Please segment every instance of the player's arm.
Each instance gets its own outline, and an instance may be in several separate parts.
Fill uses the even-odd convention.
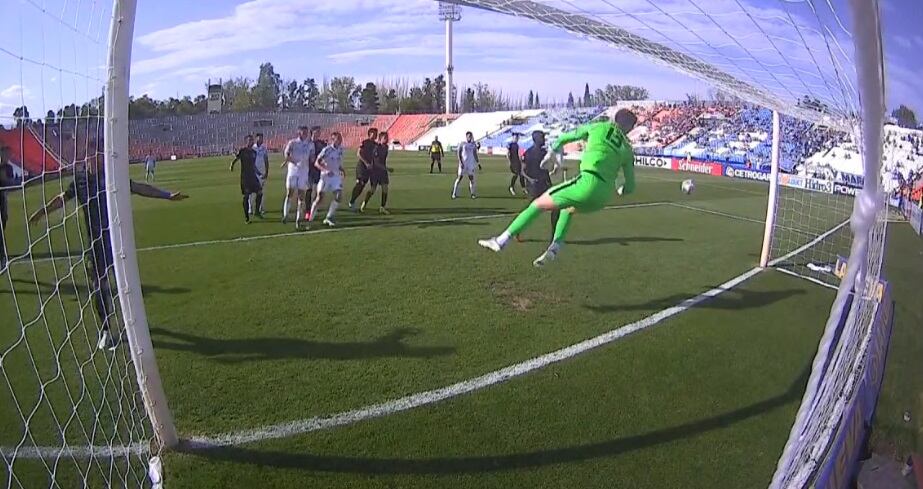
[[[148,198],[167,200],[176,201],[188,198],[188,195],[178,192],[171,192],[157,188],[151,185],[132,181],[130,183],[130,189],[131,193]]]
[[[270,169],[270,164],[268,151],[263,155],[264,163],[263,168],[265,168],[264,180],[268,180],[269,179]]]
[[[636,187],[635,177],[634,172],[634,164],[630,163],[623,167],[623,171],[625,182],[622,188],[621,195],[627,195],[633,193]]]
[[[286,145],[284,149],[284,157],[280,168],[286,167],[285,166],[290,163],[294,164],[295,163],[292,158],[292,141],[289,141]]]
[[[324,159],[326,155],[326,147],[320,153],[317,158],[314,164],[315,168],[325,173],[328,172],[328,169]]]
[[[459,166],[463,166],[463,155],[464,147],[463,145],[459,145],[457,151],[457,155]]]
[[[570,143],[574,142],[587,140],[589,134],[587,126],[582,126],[571,132],[565,133],[560,135],[550,149],[554,152],[561,152],[564,146]]]
[[[358,150],[357,148],[357,157],[360,161],[366,168],[371,169],[372,165],[370,162],[368,162],[362,153],[362,149],[361,144]]]
[[[229,167],[229,171],[233,171],[234,169],[235,164],[240,160],[240,152],[238,152],[234,159],[231,163]]]

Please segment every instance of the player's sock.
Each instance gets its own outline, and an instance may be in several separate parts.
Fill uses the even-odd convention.
[[[365,207],[371,199],[374,194],[372,190],[371,190],[366,193],[366,194],[363,200],[363,207]]]
[[[452,195],[455,196],[457,195],[458,187],[461,181],[461,177],[460,177],[458,178],[457,178],[453,186]]]
[[[352,206],[354,205],[356,201],[359,197],[364,187],[364,186],[357,184],[353,188],[349,204]]]
[[[519,180],[521,188],[525,190],[526,188],[526,183],[525,178],[521,173],[519,176]]]
[[[383,190],[381,197],[381,207],[384,208],[387,206],[388,194],[388,192],[384,191]]]
[[[251,195],[247,194],[243,196],[242,204],[243,202],[243,209],[245,220],[248,221],[250,220],[250,196]]]
[[[518,178],[521,178],[516,175],[513,175],[510,182],[509,187],[512,191],[515,187],[516,182]]]
[[[561,210],[555,210],[551,212],[551,242],[554,242],[554,237],[559,219],[561,214]]]
[[[263,194],[261,193],[257,193],[255,199],[255,213],[260,215],[262,218],[263,210]]]
[[[303,200],[299,199],[298,202],[297,207],[296,218],[296,222],[300,221],[303,218],[304,214],[304,204],[305,204]]]
[[[283,219],[285,219],[289,216],[290,204],[290,200],[289,196],[286,196],[284,201],[283,208]]]
[[[469,191],[472,196],[476,195],[476,184],[474,180],[469,180]]]
[[[317,209],[318,205],[318,200],[314,200],[311,205],[310,207],[310,211],[308,215],[308,219],[309,221],[313,221],[316,214]]]
[[[505,233],[511,236],[516,236],[523,232],[543,211],[534,204],[530,204],[514,219],[507,229]]]
[[[336,200],[332,200],[330,204],[326,215],[326,219],[332,220],[339,205],[340,204]]]
[[[561,212],[555,227],[552,246],[559,246],[564,243],[569,227],[572,214],[571,212]]]

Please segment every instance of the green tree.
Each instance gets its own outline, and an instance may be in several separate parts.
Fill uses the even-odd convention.
[[[432,113],[439,113],[443,111],[445,107],[446,89],[446,84],[444,75],[441,74],[435,78],[433,82],[433,90],[434,104],[432,108]]]
[[[528,108],[530,109],[534,108],[535,104],[535,95],[531,89],[528,94],[527,105]]]
[[[18,107],[13,111],[13,116],[16,121],[16,128],[31,124],[31,120],[29,111],[27,106],[23,105],[23,106]]]
[[[223,91],[226,103],[230,111],[237,112],[245,112],[255,110],[255,104],[253,103],[251,82],[248,78],[240,77],[228,80],[223,83]]]
[[[538,93],[536,91],[535,95],[534,106],[535,108],[539,108],[541,107],[541,103],[540,98]]]
[[[582,107],[590,107],[595,104],[593,104],[593,100],[588,83],[585,84],[585,89],[583,97],[583,102]]]
[[[572,92],[569,92],[567,102],[567,108],[571,108],[571,109],[575,108],[575,100]]]
[[[253,109],[264,111],[273,111],[278,109],[282,90],[282,80],[280,75],[276,73],[272,64],[268,62],[260,65],[259,75],[256,84],[252,87],[251,100]]]
[[[301,85],[300,94],[303,99],[302,107],[309,112],[315,112],[320,110],[320,105],[321,101],[320,99],[321,93],[314,78],[307,78]]]
[[[918,125],[918,122],[914,111],[905,105],[901,104],[898,108],[893,111],[891,115],[897,120],[897,124],[902,127],[916,129]]]
[[[399,101],[396,90],[392,88],[383,96],[380,108],[379,109],[379,113],[388,114],[397,114],[400,110]]]
[[[379,113],[379,96],[377,86],[369,81],[361,91],[359,104],[361,113],[366,114],[375,114]]]
[[[329,109],[333,112],[346,113],[355,111],[354,103],[357,98],[358,93],[357,86],[353,77],[342,76],[331,79],[327,88],[327,93],[325,97],[330,103]]]

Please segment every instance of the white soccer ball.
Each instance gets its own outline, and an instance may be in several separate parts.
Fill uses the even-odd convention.
[[[689,179],[682,181],[681,187],[682,191],[682,192],[688,195],[688,194],[692,194],[695,189],[695,184],[693,180]]]

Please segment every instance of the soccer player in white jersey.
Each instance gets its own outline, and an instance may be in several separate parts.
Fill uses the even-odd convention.
[[[282,222],[286,223],[289,215],[291,201],[297,199],[296,228],[301,229],[301,220],[305,213],[305,206],[306,192],[310,185],[309,167],[313,163],[316,154],[313,142],[309,136],[309,130],[307,126],[300,126],[299,131],[299,136],[286,144],[282,166],[287,166],[286,189],[286,196],[283,206],[283,215]]]
[[[473,135],[470,131],[466,133],[466,141],[459,145],[457,152],[458,160],[458,176],[453,186],[452,195],[452,200],[457,198],[458,187],[464,176],[468,176],[470,195],[472,199],[476,199],[476,174],[479,163],[478,150],[477,145],[474,141]]]
[[[256,198],[260,203],[260,209],[254,209],[251,204],[251,213],[255,214],[262,218],[265,213],[263,202],[263,189],[269,177],[269,152],[264,143],[264,137],[262,133],[257,133],[255,143],[252,148],[256,154],[256,170],[259,178],[260,190]]]
[[[145,158],[145,182],[154,181],[155,177],[155,173],[156,161],[154,157],[149,153]]]
[[[334,215],[341,201],[342,193],[342,183],[345,173],[342,164],[344,149],[342,145],[342,136],[338,131],[331,134],[331,143],[320,152],[314,165],[320,171],[321,175],[316,190],[316,194],[312,203],[308,220],[313,221],[318,208],[322,203],[325,193],[333,192],[333,199],[330,204],[323,224],[331,227],[335,227]]]

